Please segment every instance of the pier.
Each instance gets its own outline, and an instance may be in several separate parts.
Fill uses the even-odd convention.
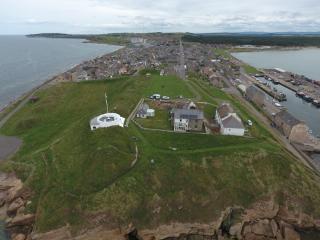
[[[270,78],[277,81],[279,84],[295,92],[298,92],[299,90],[300,89],[296,86],[294,86],[289,82],[283,80],[283,79],[275,77],[275,76],[265,72],[264,70],[263,72],[265,76],[265,77]]]
[[[272,90],[272,89],[263,84],[259,83],[254,82],[256,83],[253,84],[265,92],[272,97],[280,102],[285,101],[286,101],[286,96],[283,94],[281,94]]]
[[[297,94],[297,96],[302,98],[307,102],[311,102],[314,106],[319,107],[320,107],[320,103],[319,84],[318,84],[314,81],[309,79],[309,80],[303,76],[291,73],[292,72],[277,72],[277,70],[272,70],[264,69],[266,70],[262,70],[262,71],[265,76],[265,78],[271,79],[271,81],[276,82],[281,85]]]

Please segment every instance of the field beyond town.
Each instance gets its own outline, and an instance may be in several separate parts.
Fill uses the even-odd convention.
[[[187,80],[182,80],[174,76],[160,76],[158,72],[152,70],[149,77],[144,72],[136,76],[113,79],[75,83],[61,83],[47,88],[37,93],[39,101],[25,105],[21,110],[12,117],[0,131],[4,135],[21,137],[24,143],[21,149],[11,159],[1,166],[6,171],[16,171],[33,193],[32,203],[28,207],[28,211],[36,214],[36,230],[43,232],[63,226],[69,223],[75,231],[92,225],[96,219],[102,219],[105,224],[111,228],[131,223],[140,228],[149,228],[172,222],[209,222],[217,219],[225,208],[232,206],[241,206],[246,207],[263,198],[274,198],[278,203],[294,208],[298,208],[314,216],[320,217],[320,196],[318,180],[312,172],[299,162],[276,141],[262,125],[235,99],[203,80],[192,77]],[[127,118],[142,98],[146,98],[155,93],[168,96],[173,99],[181,97],[197,102],[201,102],[207,119],[212,118],[219,103],[230,102],[235,108],[244,122],[250,118],[254,124],[246,137],[223,136],[216,134],[180,134],[169,132],[143,130],[131,120],[128,128],[115,127],[90,131],[89,122],[92,118],[106,112],[105,93],[108,95],[109,109]],[[144,123],[149,128],[157,128],[170,129],[167,112],[162,112],[158,117],[156,110],[155,126],[151,119]]]

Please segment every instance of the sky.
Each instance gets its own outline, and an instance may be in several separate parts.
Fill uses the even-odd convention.
[[[0,34],[24,34],[50,32],[71,33],[100,33],[123,32],[191,32],[198,33],[221,32],[257,32],[320,31],[320,0],[200,0],[82,0],[0,0]]]

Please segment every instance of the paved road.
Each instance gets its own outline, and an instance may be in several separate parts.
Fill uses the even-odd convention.
[[[22,144],[22,140],[16,137],[12,137],[2,136],[0,134],[0,160],[4,160],[6,159],[12,155],[19,149]],[[5,123],[18,111],[28,102],[32,94],[28,95],[23,101],[18,104],[13,110],[0,120],[0,128],[2,128]]]
[[[180,46],[179,63],[179,74],[180,78],[184,80],[186,79],[185,62],[185,57],[183,45],[181,39],[180,42]]]
[[[2,128],[5,123],[17,112],[28,102],[32,94],[29,95],[21,102],[9,113],[3,117],[0,121],[0,128]]]
[[[12,137],[0,136],[0,160],[4,160],[6,159],[17,151],[22,144],[22,140],[18,139],[20,138]]]
[[[7,158],[18,150],[22,144],[22,140],[16,137],[11,137],[1,136],[0,134],[0,160],[3,160]],[[0,120],[0,129],[5,125],[7,121],[9,121],[11,117],[21,109],[39,89],[42,89],[48,85],[52,80],[51,80],[46,81],[46,82],[30,91],[30,92],[26,94],[22,101],[12,110]]]

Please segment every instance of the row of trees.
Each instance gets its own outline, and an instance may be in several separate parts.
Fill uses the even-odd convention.
[[[287,35],[289,36],[281,35],[277,36],[269,35],[212,35],[190,34],[185,34],[183,37],[183,41],[196,42],[215,44],[242,45],[246,45],[269,46],[281,46],[285,47],[298,46],[313,46],[320,47],[320,36],[314,35],[315,36],[309,35]]]

